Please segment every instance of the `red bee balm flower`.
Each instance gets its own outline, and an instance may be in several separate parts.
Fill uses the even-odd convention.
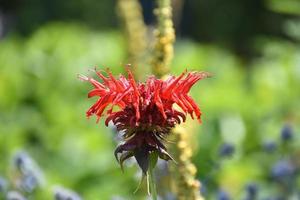
[[[158,79],[153,76],[149,77],[145,83],[136,83],[130,70],[127,67],[128,79],[121,75],[116,79],[107,69],[108,78],[101,72],[94,70],[103,82],[101,83],[92,78],[84,76],[79,76],[80,79],[91,83],[95,88],[88,93],[88,98],[98,96],[99,98],[96,102],[86,113],[87,117],[97,115],[97,123],[102,116],[104,111],[108,106],[106,122],[106,127],[110,121],[115,125],[118,131],[122,135],[124,139],[123,143],[119,144],[115,151],[116,158],[122,167],[123,162],[130,157],[134,156],[143,172],[146,173],[149,167],[149,154],[155,151],[159,157],[167,161],[172,159],[163,143],[166,136],[175,125],[185,121],[187,113],[194,119],[194,114],[200,123],[201,112],[194,100],[188,94],[191,87],[198,81],[209,76],[207,72],[196,72],[182,73],[179,77],[171,76],[165,80]],[[172,106],[176,103],[183,111],[177,110]],[[113,111],[114,106],[119,107],[119,111]]]

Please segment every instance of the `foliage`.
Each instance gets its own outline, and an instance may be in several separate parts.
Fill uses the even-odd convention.
[[[76,77],[78,73],[86,74],[88,69],[97,65],[101,68],[110,67],[115,74],[122,72],[126,63],[124,39],[119,32],[110,31],[104,32],[93,32],[79,25],[53,24],[42,28],[26,39],[12,37],[0,42],[0,175],[10,180],[10,169],[11,157],[20,150],[24,150],[32,156],[44,171],[46,183],[28,199],[52,199],[52,185],[62,185],[75,190],[85,199],[113,199],[119,196],[129,199],[143,199],[144,191],[133,193],[138,184],[135,178],[136,168],[128,167],[123,175],[115,161],[112,153],[117,141],[113,129],[109,132],[102,126],[103,122],[96,123],[94,118],[87,120],[83,115],[94,99],[86,101],[86,88]],[[211,199],[225,194],[238,199],[244,198],[249,190],[253,193],[253,187],[246,186],[254,182],[259,188],[257,192],[261,199],[278,195],[277,188],[284,188],[280,177],[299,172],[299,158],[295,157],[299,152],[300,109],[300,48],[295,43],[269,38],[256,38],[255,46],[261,54],[249,63],[245,63],[229,51],[212,46],[200,44],[186,40],[178,40],[175,46],[175,59],[171,67],[172,73],[179,75],[184,69],[193,70],[208,71],[214,74],[213,78],[196,85],[191,94],[200,105],[203,112],[203,124],[193,134],[196,148],[193,159],[198,169],[198,176],[206,189],[205,196]],[[280,130],[287,125],[293,128],[293,138],[283,142]],[[231,155],[222,157],[219,149],[224,143],[234,145]],[[274,142],[275,150],[268,153],[265,148],[270,141]],[[300,189],[300,177],[295,175],[294,186]],[[14,184],[8,186],[14,189]]]

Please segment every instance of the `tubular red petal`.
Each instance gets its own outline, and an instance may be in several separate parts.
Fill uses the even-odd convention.
[[[96,70],[96,67],[94,70],[99,77],[103,80],[105,85],[108,86],[109,86],[109,79],[106,77],[100,72]]]
[[[102,89],[106,88],[100,83],[92,78],[82,75],[78,75],[78,78],[83,81],[87,81],[91,83],[95,88],[104,88]]]
[[[139,95],[138,88],[137,90],[137,85],[134,79],[133,75],[130,70],[131,69],[127,68],[128,78],[128,79],[136,94]]]
[[[115,85],[116,88],[118,92],[122,92],[124,89],[124,88],[114,77],[108,69],[107,68],[107,72],[110,78]]]
[[[132,85],[133,91],[132,97],[133,101],[133,105],[135,109],[136,113],[136,116],[137,122],[140,118],[139,105],[140,101],[139,103],[139,98],[140,94],[138,90],[137,85],[134,79],[133,75],[130,70],[128,66],[126,69],[128,74],[128,77],[131,87]]]
[[[169,97],[171,94],[173,90],[177,85],[178,83],[182,78],[185,74],[187,72],[183,72],[181,75],[173,80],[170,80],[171,84],[170,82],[169,85],[166,85],[165,88],[161,89],[163,90],[161,91],[164,98],[169,98]]]
[[[175,103],[186,113],[188,110],[180,99],[177,95],[178,94],[173,93],[172,95],[172,99],[174,102]]]
[[[199,120],[201,116],[201,112],[199,108],[193,99],[186,94],[184,96],[187,101],[191,104],[196,115]]]
[[[161,98],[159,96],[158,92],[156,92],[155,99],[155,103],[158,108],[164,119],[168,118],[167,117],[165,113],[163,104]]]
[[[91,90],[88,94],[88,98],[90,98],[94,96],[98,96],[101,97],[105,95],[106,94],[106,90],[100,89],[99,88]]]

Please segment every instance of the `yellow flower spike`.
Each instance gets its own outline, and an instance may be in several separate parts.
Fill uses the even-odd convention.
[[[148,44],[148,40],[145,40],[147,33],[147,28],[145,24],[143,19],[142,8],[138,0],[118,0],[117,5],[117,12],[122,20],[125,31],[127,36],[128,54],[129,59],[127,62],[132,64],[132,68],[135,75],[137,77],[140,79],[144,79],[145,73],[146,68],[142,68],[139,66],[145,66],[146,64],[144,60],[146,60],[146,54],[147,56],[146,48]]]
[[[173,136],[169,140],[175,142],[175,146],[170,144],[172,154],[174,158],[178,163],[177,165],[171,165],[170,168],[172,176],[172,186],[173,191],[176,195],[178,200],[203,200],[200,194],[200,182],[194,178],[196,172],[196,168],[192,163],[190,159],[192,157],[193,149],[189,146],[191,146],[190,137],[185,127],[181,126],[177,126],[173,131]],[[173,44],[175,40],[175,32],[173,27],[172,16],[171,0],[157,0],[158,8],[154,10],[154,14],[156,15],[158,24],[154,32],[155,40],[153,55],[153,57],[151,61],[152,71],[155,75],[164,79],[170,70],[170,65],[173,58],[173,53],[174,51]]]

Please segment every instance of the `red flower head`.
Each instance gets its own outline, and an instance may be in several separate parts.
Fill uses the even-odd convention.
[[[158,79],[153,76],[149,77],[145,83],[136,83],[130,70],[127,67],[128,79],[121,75],[116,79],[107,69],[108,78],[101,72],[94,70],[103,82],[101,83],[92,78],[84,76],[78,77],[82,80],[90,82],[95,88],[88,93],[88,98],[96,96],[100,97],[96,102],[86,113],[88,117],[96,114],[98,122],[107,107],[107,117],[105,122],[106,127],[110,121],[116,126],[119,133],[123,135],[124,141],[115,149],[115,155],[121,166],[125,160],[133,156],[135,157],[143,172],[146,173],[149,166],[149,156],[151,152],[156,152],[160,158],[168,161],[172,159],[163,143],[165,137],[175,125],[185,121],[187,113],[194,119],[194,114],[200,123],[201,117],[201,112],[195,101],[187,94],[192,86],[198,81],[209,76],[207,72],[196,72],[182,73],[179,77],[172,76],[165,80]],[[183,111],[176,110],[172,105],[177,104]],[[113,111],[114,106],[119,107],[119,111]]]

